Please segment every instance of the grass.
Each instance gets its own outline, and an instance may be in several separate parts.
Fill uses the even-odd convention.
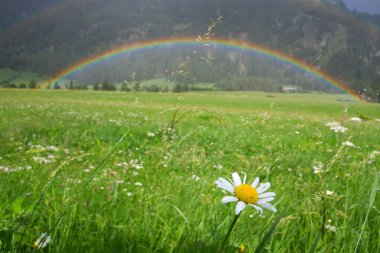
[[[42,82],[48,78],[43,76],[39,74],[33,72],[27,71],[18,71],[7,68],[0,68],[0,82],[4,81],[8,81],[17,85],[23,84],[27,85],[29,84],[31,80],[35,80],[37,83]]]
[[[272,94],[248,92],[170,93],[136,93],[76,91],[12,90],[0,90],[0,247],[5,252],[36,252],[33,244],[43,232],[51,232],[51,243],[42,251],[51,252],[216,252],[234,217],[234,203],[223,205],[219,202],[225,194],[213,182],[219,177],[231,177],[232,172],[246,172],[249,180],[259,176],[263,182],[271,182],[271,188],[277,195],[273,202],[279,213],[267,211],[259,216],[253,208],[247,208],[243,211],[229,240],[228,252],[237,252],[235,245],[245,244],[249,252],[380,252],[380,225],[378,183],[380,156],[374,151],[380,151],[380,113],[379,104],[350,103],[347,114],[342,116],[345,106],[337,95],[299,94]],[[349,130],[345,133],[335,133],[326,126],[327,121],[342,121]],[[359,123],[344,119],[364,114],[370,119]],[[320,164],[331,169],[323,173],[315,174],[312,167]],[[356,148],[341,145],[347,140],[355,144]],[[174,131],[167,131],[175,115]]]

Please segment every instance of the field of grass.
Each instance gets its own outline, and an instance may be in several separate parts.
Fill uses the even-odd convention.
[[[18,71],[7,68],[0,68],[0,83],[4,81],[8,81],[17,85],[23,84],[27,85],[29,84],[31,80],[35,80],[37,83],[45,81],[47,78],[36,73],[27,71]]]
[[[265,209],[261,215],[251,206],[243,210],[230,237],[226,252],[238,252],[237,246],[244,244],[248,252],[364,252],[380,252],[380,199],[379,195],[380,139],[380,104],[350,103],[347,108],[338,95],[296,94],[272,94],[247,92],[171,93],[134,93],[81,91],[0,90],[0,248],[5,252],[216,252],[235,217],[235,203],[220,204],[222,197],[228,195],[214,184],[218,177],[231,178],[232,172],[246,173],[249,182],[258,177],[264,182],[270,182],[276,197],[271,203],[278,209],[277,214]],[[42,233],[48,233],[52,241],[39,251],[32,245]],[[335,133],[326,123],[338,121],[348,131]],[[359,122],[350,118],[359,116],[366,119]]]

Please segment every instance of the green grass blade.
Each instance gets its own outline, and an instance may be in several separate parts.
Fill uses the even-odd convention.
[[[361,241],[364,229],[366,225],[368,219],[369,213],[373,205],[376,195],[376,190],[378,186],[378,175],[376,175],[373,183],[371,193],[370,195],[369,204],[365,219],[363,223],[361,231],[356,245],[354,253],[355,252],[359,251],[358,250],[359,245]]]
[[[255,253],[259,253],[263,251],[266,244],[268,242],[276,227],[285,213],[285,210],[281,212],[272,225],[269,229],[265,234],[255,251]]]

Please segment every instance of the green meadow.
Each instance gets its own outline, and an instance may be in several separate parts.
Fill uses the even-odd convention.
[[[244,245],[246,252],[380,252],[380,179],[380,104],[356,102],[345,103],[342,95],[304,94],[283,94],[248,92],[149,93],[78,91],[28,90],[0,89],[0,247],[3,252],[220,252],[220,246],[235,216],[235,203],[221,204],[223,196],[231,195],[216,186],[215,182],[219,177],[230,178],[232,173],[246,174],[249,184],[258,176],[262,182],[271,182],[270,191],[277,193],[272,203],[278,209],[276,213],[266,210],[261,214],[248,205],[240,215],[228,241],[226,252],[239,252],[238,246]],[[43,232],[49,234],[50,242],[39,249],[34,244]],[[337,122],[341,128],[333,130],[330,122]]]
[[[8,82],[16,84],[18,86],[22,84],[28,85],[32,80],[36,81],[37,83],[45,81],[48,77],[46,76],[41,75],[34,72],[26,71],[17,71],[12,69],[6,68],[0,68],[0,83],[3,82]]]

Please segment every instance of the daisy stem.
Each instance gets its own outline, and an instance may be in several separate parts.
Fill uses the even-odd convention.
[[[235,216],[235,217],[231,224],[227,233],[223,241],[222,245],[220,249],[220,252],[224,252],[225,249],[228,241],[228,239],[240,215],[240,214],[236,215]]]

